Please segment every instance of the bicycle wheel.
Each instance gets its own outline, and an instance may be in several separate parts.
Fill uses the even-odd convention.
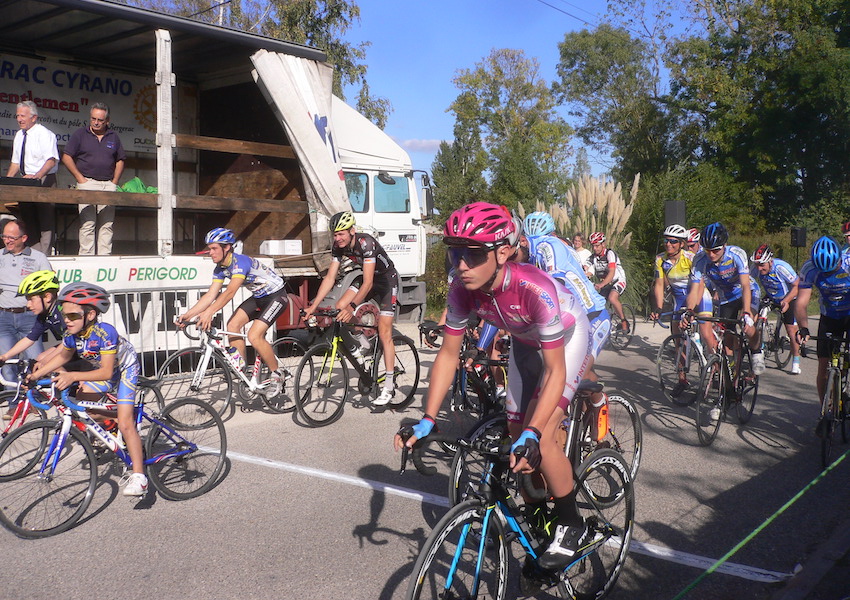
[[[610,310],[611,316],[611,330],[609,340],[612,347],[617,350],[621,350],[628,346],[634,334],[635,324],[635,314],[633,309],[630,305],[623,303],[622,306],[624,316],[628,326],[628,330],[623,330],[623,319],[620,319],[614,310]]]
[[[342,354],[333,355],[331,345],[322,343],[312,346],[302,358],[296,371],[295,380],[295,402],[299,415],[307,425],[314,427],[329,425],[338,419],[343,412],[349,388],[349,379],[348,366]]]
[[[389,404],[390,407],[397,410],[405,408],[412,402],[419,383],[420,373],[420,364],[418,352],[412,340],[401,334],[395,334],[392,338],[395,350],[395,364],[393,377],[396,393],[393,399]],[[379,343],[375,359],[375,363],[380,373],[386,368],[383,361],[383,350]],[[379,376],[378,381],[378,388],[383,386],[383,378]]]
[[[506,597],[509,553],[503,526],[494,509],[487,510],[484,504],[476,500],[471,500],[451,508],[435,527],[422,548],[416,561],[405,598],[411,600],[486,598],[496,600],[502,600]]]
[[[12,431],[27,422],[31,422],[35,420],[42,420],[47,418],[47,412],[30,404],[29,411],[25,414],[22,406],[17,415],[13,414],[11,419],[4,424],[3,431],[0,431],[0,439],[4,438]],[[12,390],[0,391],[0,414],[5,414],[9,411],[17,412],[14,407],[25,401],[23,394],[18,394]]]
[[[791,358],[791,343],[784,326],[782,323],[782,315],[778,312],[772,312],[766,324],[770,341],[769,347],[773,350],[775,361],[779,369],[785,369]]]
[[[693,403],[696,398],[700,376],[705,360],[699,352],[695,350],[693,342],[688,340],[687,335],[681,333],[668,336],[660,346],[656,359],[658,381],[665,396],[668,400],[679,406],[687,406]]]
[[[145,440],[145,450],[147,474],[154,488],[164,497],[171,500],[180,500],[197,497],[211,489],[217,482],[225,463],[227,442],[225,428],[221,417],[208,403],[192,398],[183,398],[169,404],[160,416],[156,417]]]
[[[285,337],[273,342],[272,347],[279,364],[279,369],[283,369],[284,377],[278,395],[261,395],[264,403],[269,410],[276,413],[287,413],[295,410],[294,396],[295,392],[295,372],[307,349],[305,345],[296,338]],[[269,374],[267,366],[263,364],[260,378],[265,381]]]
[[[628,554],[634,519],[634,493],[628,467],[619,454],[609,449],[603,449],[591,454],[576,471],[577,501],[578,507],[588,527],[588,543],[589,552],[566,568],[566,580],[559,586],[563,597],[581,600],[591,600],[604,597],[613,588]]]
[[[736,392],[738,396],[736,404],[736,411],[738,420],[740,424],[744,424],[748,422],[752,416],[758,393],[759,377],[754,374],[752,370],[752,351],[747,347],[741,357],[741,374],[738,378]]]
[[[596,445],[596,449],[611,448],[620,454],[629,467],[629,471],[632,479],[636,477],[640,464],[642,452],[642,425],[636,408],[632,402],[621,396],[613,395],[608,397],[608,431],[604,438]]]
[[[61,533],[72,527],[83,515],[91,502],[97,481],[97,467],[94,452],[84,433],[72,426],[61,448],[56,449],[60,454],[54,470],[48,475],[53,466],[47,464],[45,476],[39,473],[53,443],[58,443],[58,421],[41,420],[26,424],[10,433],[0,446],[0,512],[0,523],[21,538],[41,538]]]
[[[451,506],[466,500],[470,492],[477,489],[489,460],[479,453],[467,451],[463,448],[458,448],[453,457],[449,474],[448,497]],[[504,413],[490,415],[481,420],[472,427],[465,437],[468,441],[476,441],[485,436],[492,438],[496,444],[507,434],[507,419]]]
[[[160,390],[166,403],[183,398],[196,398],[209,404],[220,414],[224,414],[230,405],[234,390],[232,373],[222,357],[213,352],[197,387],[192,383],[204,352],[201,347],[191,347],[174,353],[165,360],[157,374]]]
[[[702,374],[696,401],[696,423],[700,445],[706,446],[711,444],[716,436],[723,417],[724,384],[723,375],[724,366],[719,356],[713,354],[708,360]]]
[[[833,443],[835,435],[835,416],[834,409],[838,404],[841,384],[840,379],[840,375],[838,371],[830,369],[827,376],[827,383],[822,401],[820,422],[818,425],[818,433],[821,438],[821,453],[822,465],[824,468],[830,465]]]

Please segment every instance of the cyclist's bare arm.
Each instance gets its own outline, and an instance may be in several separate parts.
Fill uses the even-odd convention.
[[[183,314],[177,317],[178,325],[191,320],[210,306],[218,296],[223,285],[223,281],[214,280],[207,292],[202,295],[198,302]]]
[[[58,373],[54,379],[58,389],[65,389],[75,382],[96,381],[103,381],[111,379],[113,374],[117,358],[117,353],[101,353],[100,365],[97,369],[89,371],[63,371]]]
[[[458,366],[463,337],[458,335],[444,335],[443,343],[434,362],[430,372],[430,379],[425,408],[425,414],[435,418],[438,414],[447,391],[451,385]],[[400,450],[405,443],[397,433],[394,439],[395,450]],[[407,447],[412,447],[417,438],[413,435],[406,443]]]
[[[16,356],[32,346],[35,342],[27,337],[25,337],[20,340],[8,351],[0,355],[0,365],[9,359]]]
[[[657,319],[660,311],[654,309],[663,307],[663,301],[665,282],[665,278],[660,277],[656,277],[654,281],[654,286],[653,291],[655,299],[655,305],[651,314],[654,319]]]
[[[337,318],[341,322],[349,322],[353,319],[354,313],[354,308],[351,304],[357,306],[367,297],[374,285],[374,280],[376,265],[374,261],[363,263],[363,275],[362,284],[348,306],[339,307],[341,311]]]
[[[808,318],[807,309],[811,296],[812,288],[803,288],[798,291],[795,313],[795,316],[798,327],[798,332],[802,331],[803,329],[808,330]],[[809,336],[805,336],[801,341],[806,342]]]
[[[751,304],[751,282],[750,275],[742,273],[738,275],[742,290],[742,312],[749,314],[751,318],[753,314]]]
[[[212,324],[212,320],[216,314],[234,298],[237,292],[244,282],[245,278],[241,276],[231,278],[226,288],[216,296],[212,304],[199,314],[197,323],[198,327],[204,330],[209,330]]]
[[[786,312],[791,302],[798,296],[799,290],[799,276],[792,284],[790,288],[788,293],[780,302],[781,312]]]
[[[304,309],[305,319],[312,315],[325,297],[331,290],[335,284],[337,276],[340,266],[340,262],[333,260],[330,265],[328,271],[323,279],[319,289],[311,304]]]
[[[705,282],[701,278],[698,283],[692,284],[686,298],[685,305],[683,306],[692,312],[697,306],[704,293],[705,287]]]
[[[28,378],[29,381],[35,381],[54,371],[68,362],[73,357],[75,350],[64,346],[62,346],[61,351],[57,354],[49,361],[43,365],[39,365]],[[111,377],[111,371],[109,376],[104,379],[107,379]]]

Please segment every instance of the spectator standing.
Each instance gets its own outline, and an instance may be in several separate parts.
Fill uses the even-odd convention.
[[[35,325],[36,315],[26,308],[26,297],[18,295],[18,289],[22,281],[33,272],[43,270],[53,270],[47,258],[42,252],[26,246],[27,237],[25,223],[12,220],[5,223],[2,234],[4,247],[0,255],[0,354],[5,354],[21,339],[28,335]],[[42,341],[38,340],[22,353],[22,357],[36,359],[43,350]],[[15,380],[11,368],[5,367],[4,376],[7,380]]]
[[[14,137],[11,164],[7,173],[7,177],[15,177],[20,174],[23,179],[39,180],[42,187],[56,187],[56,174],[59,164],[59,156],[56,135],[38,122],[38,107],[33,101],[24,101],[17,104],[16,119],[20,128]],[[40,238],[32,245],[36,250],[46,254],[52,254],[55,225],[55,205],[51,203],[37,203],[27,202],[20,204],[20,213],[23,220],[38,227]]]
[[[117,191],[119,181],[124,169],[126,156],[118,134],[109,128],[109,108],[106,104],[98,102],[91,106],[89,126],[81,128],[73,133],[63,151],[62,162],[77,181],[76,190]],[[109,255],[112,251],[113,228],[115,213],[115,205],[100,205],[80,204],[79,209],[81,223],[79,233],[79,255],[95,255],[95,237],[97,237],[97,255]]]

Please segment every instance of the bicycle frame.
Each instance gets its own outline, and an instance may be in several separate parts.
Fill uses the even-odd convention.
[[[228,352],[223,340],[223,336],[247,339],[247,334],[217,330],[213,328],[208,331],[199,330],[201,344],[203,348],[203,352],[194,373],[190,389],[195,390],[199,389],[210,361],[214,353],[219,354],[228,366],[232,374],[247,387],[250,393],[264,393],[267,388],[266,382],[259,382],[258,378],[262,367],[262,359],[257,352],[250,378],[243,372],[234,356]]]

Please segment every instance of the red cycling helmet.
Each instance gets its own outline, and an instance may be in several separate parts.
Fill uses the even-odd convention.
[[[108,309],[110,305],[110,300],[108,294],[102,287],[84,282],[77,282],[68,285],[60,292],[58,300],[60,303],[65,302],[69,302],[83,306],[90,306],[96,309],[100,313],[105,313]]]
[[[598,244],[605,243],[606,239],[605,235],[601,232],[595,232],[590,235],[589,240],[590,244]]]
[[[773,259],[773,253],[769,245],[765,243],[760,245],[753,254],[751,258],[755,264],[765,264],[769,262]]]
[[[846,235],[850,234],[850,221],[846,222],[842,225],[842,234],[846,236]]]
[[[451,214],[445,225],[443,233],[445,243],[449,245],[482,245],[493,246],[505,244],[514,244],[517,238],[515,221],[506,207],[483,202],[476,202],[465,205]]]
[[[688,235],[687,239],[688,243],[695,243],[693,242],[700,243],[700,230],[697,228],[692,228],[688,230]]]

